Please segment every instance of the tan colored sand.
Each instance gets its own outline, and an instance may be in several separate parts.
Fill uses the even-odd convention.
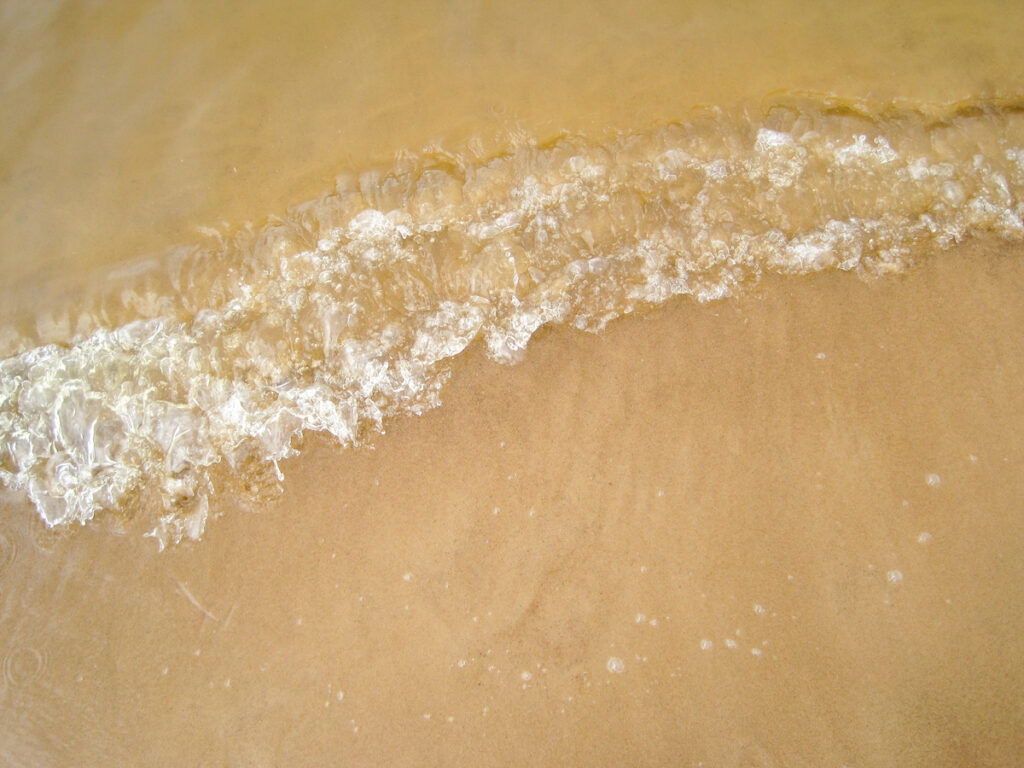
[[[1024,751],[1021,585],[1024,568],[1024,393],[1024,267],[1019,254],[986,247],[946,254],[911,276],[866,285],[845,274],[771,281],[756,298],[700,307],[683,301],[589,337],[561,329],[541,334],[520,366],[502,369],[476,356],[461,362],[442,409],[396,424],[371,450],[343,452],[316,442],[287,471],[281,502],[257,512],[228,508],[202,541],[161,554],[127,522],[48,532],[17,493],[0,499],[0,765],[493,765],[918,766],[1013,765]],[[999,3],[760,3],[756,9],[705,2],[407,4],[400,15],[386,4],[125,3],[4,3],[0,9],[0,319],[27,322],[41,309],[59,310],[82,276],[197,237],[197,228],[259,219],[329,190],[335,175],[441,139],[454,145],[520,127],[537,135],[645,126],[684,117],[694,105],[754,103],[776,88],[828,91],[851,97],[940,101],[1021,94],[1021,8]]]
[[[542,333],[519,366],[505,369],[476,356],[461,364],[441,409],[397,424],[369,450],[343,452],[318,443],[289,465],[282,500],[260,514],[235,509],[210,525],[204,541],[157,554],[153,542],[95,526],[61,535],[44,532],[26,505],[9,499],[3,512],[1,762],[8,765],[412,765],[1006,766],[1023,754],[1022,689],[1024,546],[1024,392],[1024,259],[986,245],[943,255],[909,276],[866,284],[847,274],[772,280],[755,297],[700,307],[684,300],[591,337],[563,329]]]

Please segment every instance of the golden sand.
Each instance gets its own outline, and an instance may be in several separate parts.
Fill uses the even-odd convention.
[[[1024,253],[993,239],[964,244],[903,276],[866,283],[844,273],[768,280],[753,296],[702,306],[682,299],[591,336],[562,328],[541,332],[517,367],[489,363],[478,348],[459,361],[443,407],[393,424],[372,448],[344,451],[310,437],[301,456],[286,462],[280,498],[250,504],[224,497],[202,540],[159,552],[131,521],[111,513],[84,527],[46,529],[21,494],[0,490],[0,763],[7,765],[338,765],[1007,766],[1023,755],[1024,499]],[[33,313],[119,264],[196,238],[197,228],[257,220],[330,189],[334,175],[437,142],[463,143],[520,128],[541,137],[681,119],[695,106],[754,103],[776,90],[809,90],[862,98],[944,102],[1024,93],[1023,12],[995,3],[830,4],[791,2],[722,10],[712,2],[549,7],[536,4],[305,5],[126,3],[4,6],[0,260],[5,276],[0,321],[32,325]]]

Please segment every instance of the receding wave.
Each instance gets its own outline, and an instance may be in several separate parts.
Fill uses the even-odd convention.
[[[920,258],[975,234],[992,233],[1018,241],[1024,237],[1024,113],[1014,104],[970,103],[947,108],[872,108],[832,101],[794,100],[762,110],[759,120],[712,112],[700,120],[597,140],[571,136],[540,144],[521,137],[489,158],[471,150],[402,156],[390,167],[343,178],[335,191],[259,228],[221,236],[111,277],[104,290],[49,315],[61,319],[36,338],[20,337],[0,365],[0,481],[26,492],[47,525],[90,521],[99,510],[142,509],[161,544],[201,535],[216,490],[246,488],[280,477],[277,461],[296,453],[305,431],[327,432],[343,445],[356,444],[395,417],[436,407],[453,358],[479,338],[496,361],[515,362],[538,327],[562,323],[593,331],[636,308],[686,294],[702,302],[735,295],[767,272],[791,274],[840,269],[870,276],[900,271]]]

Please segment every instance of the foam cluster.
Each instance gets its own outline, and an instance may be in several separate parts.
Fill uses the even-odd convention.
[[[546,144],[520,140],[492,158],[440,153],[404,156],[392,166],[341,179],[335,191],[261,227],[169,253],[166,258],[112,281],[96,296],[59,310],[65,321],[46,338],[22,338],[0,366],[0,481],[27,494],[48,526],[87,521],[102,510],[141,508],[161,545],[202,534],[212,497],[228,478],[279,476],[278,462],[299,450],[304,432],[329,433],[340,445],[355,445],[396,417],[436,406],[452,360],[478,339],[496,361],[515,362],[541,325],[565,323],[594,332],[638,307],[686,294],[702,302],[735,295],[767,272],[794,275],[836,269],[871,275],[890,273],[974,234],[991,233],[1017,241],[1024,237],[1024,120],[1012,106],[964,105],[944,112],[915,109],[871,112],[833,104],[776,105],[760,120],[716,114],[699,121],[595,140],[569,136]]]

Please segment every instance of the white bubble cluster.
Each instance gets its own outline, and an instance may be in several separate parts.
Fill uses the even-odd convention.
[[[141,509],[161,544],[202,534],[213,494],[224,487],[254,495],[281,482],[279,461],[298,452],[305,432],[324,432],[343,445],[357,444],[392,418],[436,407],[452,359],[478,340],[497,361],[515,362],[538,327],[558,322],[593,331],[636,308],[685,294],[702,302],[734,295],[766,272],[800,274],[832,268],[874,275],[901,270],[914,258],[982,232],[1022,240],[1024,116],[985,105],[941,115],[911,110],[877,119],[868,111],[812,104],[779,105],[762,121],[724,115],[598,142],[572,136],[544,145],[522,140],[488,160],[455,154],[406,155],[392,167],[342,179],[336,192],[296,208],[264,227],[176,251],[154,265],[125,272],[76,304],[54,310],[68,321],[49,323],[48,338],[3,338],[12,349],[0,365],[0,482],[25,492],[48,525],[88,521],[100,510]]]

